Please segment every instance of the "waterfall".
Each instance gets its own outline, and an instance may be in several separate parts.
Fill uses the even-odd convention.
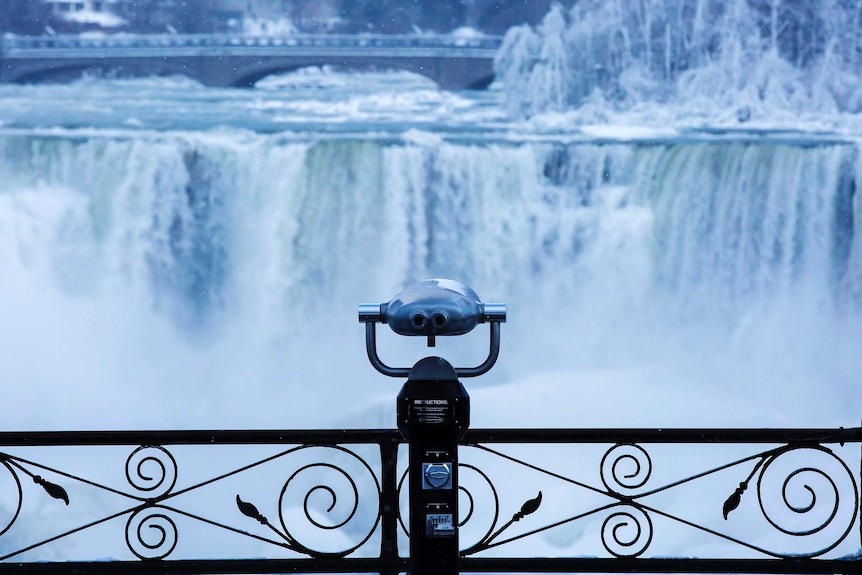
[[[762,367],[779,359],[788,371],[803,367],[841,385],[858,385],[859,359],[850,337],[858,341],[862,300],[862,244],[855,228],[862,214],[856,190],[862,171],[858,146],[852,142],[746,139],[637,142],[481,142],[345,139],[298,141],[277,135],[166,133],[139,137],[8,134],[0,137],[0,311],[0,343],[7,352],[7,378],[36,390],[69,380],[68,401],[87,386],[118,404],[156,395],[177,406],[194,398],[198,406],[181,410],[192,426],[212,404],[293,404],[328,397],[326,388],[357,399],[392,390],[367,367],[355,305],[387,300],[406,284],[429,277],[451,277],[471,285],[485,301],[506,301],[511,308],[497,380],[556,367],[646,362],[727,348]],[[221,416],[219,425],[279,425],[275,414],[238,412]],[[394,363],[414,349],[392,337],[381,340]],[[455,357],[468,363],[481,355],[486,342],[480,335]],[[334,382],[353,381],[346,392]]]

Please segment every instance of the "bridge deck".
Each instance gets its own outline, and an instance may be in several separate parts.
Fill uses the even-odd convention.
[[[471,37],[401,35],[395,36],[338,35],[245,36],[226,35],[151,35],[147,36],[111,36],[97,37],[75,36],[6,37],[0,40],[0,82],[35,82],[57,78],[79,71],[98,69],[111,69],[130,76],[147,75],[185,74],[207,85],[222,86],[244,86],[265,75],[313,65],[358,68],[374,67],[404,69],[426,75],[445,88],[481,87],[493,79],[493,60],[501,42],[501,37],[489,36]]]

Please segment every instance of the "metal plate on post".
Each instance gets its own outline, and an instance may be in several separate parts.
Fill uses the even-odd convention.
[[[441,490],[452,489],[452,463],[423,463],[423,490]]]

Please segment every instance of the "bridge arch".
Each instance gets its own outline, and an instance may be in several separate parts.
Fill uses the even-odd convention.
[[[253,86],[262,79],[269,76],[288,73],[305,68],[327,66],[339,71],[351,71],[360,72],[372,70],[396,70],[410,72],[427,78],[443,87],[452,87],[451,74],[445,70],[441,70],[437,62],[419,61],[415,58],[408,59],[380,58],[323,59],[317,58],[299,59],[293,58],[288,61],[280,61],[253,62],[245,67],[237,67],[232,77],[224,83],[230,87],[244,88]],[[490,77],[486,74],[476,78],[460,79],[455,82],[458,88],[475,89],[485,89],[493,79],[493,73]]]
[[[51,83],[61,83],[81,79],[88,73],[105,78],[132,78],[146,76],[160,76],[183,75],[184,70],[179,68],[171,62],[155,62],[151,60],[140,60],[133,58],[89,58],[79,58],[57,59],[50,61],[35,59],[27,60],[17,63],[5,61],[2,72],[2,81],[24,84]],[[185,74],[194,80],[201,80],[193,74]]]
[[[243,88],[248,88],[252,87],[261,80],[268,77],[283,74],[288,74],[306,68],[312,68],[325,66],[329,66],[338,71],[362,71],[368,69],[364,67],[339,65],[323,64],[316,62],[308,62],[301,64],[286,64],[268,66],[254,69],[255,70],[238,70],[238,75],[231,79],[228,87]]]
[[[494,81],[496,77],[495,74],[491,73],[480,77],[475,80],[466,86],[465,88],[469,90],[483,90],[488,88]]]
[[[36,67],[32,69],[19,71],[16,76],[6,80],[21,84],[64,83],[84,78],[88,72],[106,78],[123,77],[123,70],[122,66],[106,64],[70,63],[65,65],[58,65],[47,67]]]

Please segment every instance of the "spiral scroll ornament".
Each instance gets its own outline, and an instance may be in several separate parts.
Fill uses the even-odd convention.
[[[128,458],[126,462],[126,477],[129,483],[136,489],[147,494],[148,498],[158,498],[170,492],[173,488],[177,479],[177,464],[171,453],[159,446],[143,446],[136,449]]]
[[[646,451],[640,446],[633,444],[617,444],[607,451],[601,462],[601,478],[607,490],[620,495],[629,495],[646,484],[650,477],[652,469],[652,462]]]
[[[335,446],[314,448],[339,452],[326,456],[327,462],[309,463],[294,471],[283,485],[278,502],[278,515],[282,536],[295,550],[315,556],[346,556],[358,549],[370,539],[379,523],[380,487],[377,477],[366,461],[350,450]],[[339,548],[321,549],[318,543],[315,548],[305,545],[296,534],[319,541],[321,535],[335,530],[350,534],[352,542],[349,547],[343,548],[344,538],[335,538],[334,544]],[[336,464],[331,461],[344,460]]]
[[[830,540],[825,548],[807,552],[798,543],[792,556],[812,557],[825,553],[840,544],[851,530],[856,521],[859,505],[859,493],[853,474],[845,462],[828,449],[821,446],[806,446],[786,449],[773,453],[763,461],[761,471],[757,481],[758,502],[763,515],[772,526],[783,534],[796,537],[796,541],[802,541],[819,533]],[[852,494],[853,498],[846,497],[842,500],[841,494]],[[818,538],[819,546],[824,539]]]
[[[627,504],[621,504],[611,508],[611,513],[603,523],[601,531],[602,542],[606,550],[617,558],[632,558],[641,555],[650,545],[653,535],[653,528],[651,520],[647,514],[639,507]]]
[[[159,560],[168,556],[175,549],[178,539],[178,531],[175,523],[165,512],[165,510],[157,506],[143,508],[131,515],[126,526],[126,541],[129,548],[140,560]]]

